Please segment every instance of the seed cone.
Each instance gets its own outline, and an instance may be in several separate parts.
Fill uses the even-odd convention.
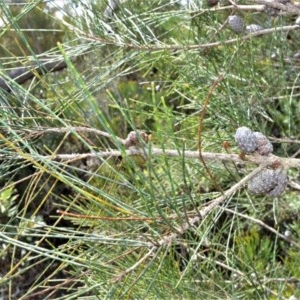
[[[124,144],[126,148],[134,147],[139,146],[141,146],[141,141],[142,139],[145,143],[149,143],[148,142],[150,138],[150,135],[141,130],[136,130],[138,131],[132,131],[130,132],[125,140]]]
[[[275,171],[277,178],[277,184],[274,189],[267,193],[267,195],[273,197],[277,197],[281,195],[283,193],[287,186],[288,181],[288,177],[285,169],[278,169]]]
[[[239,127],[236,132],[235,135],[235,140],[238,146],[243,152],[247,154],[252,153],[255,151],[258,146],[256,138],[253,132],[249,128],[245,127]]]
[[[236,15],[231,15],[233,16],[229,16],[228,20],[228,24],[231,30],[236,33],[240,33],[243,32],[244,27],[244,23],[242,18]]]
[[[261,155],[266,156],[273,152],[273,146],[270,142],[266,136],[259,132],[254,132],[254,135],[256,139],[257,143],[257,147],[256,151]]]
[[[277,197],[281,195],[284,191],[286,187],[288,182],[288,177],[285,169],[280,168],[275,170],[271,169],[264,169],[249,181],[248,186],[248,191],[256,195],[265,195],[273,197]]]
[[[248,184],[248,190],[253,194],[259,195],[262,194],[266,194],[273,190],[276,187],[277,183],[277,178],[275,174],[275,171],[270,169],[264,169],[250,180]]]

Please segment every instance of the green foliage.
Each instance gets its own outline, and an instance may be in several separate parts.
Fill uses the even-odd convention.
[[[267,27],[278,26],[278,30],[256,37],[243,38],[230,31],[225,23],[228,16],[235,12],[230,7],[214,10],[194,0],[189,8],[171,1],[126,1],[108,18],[104,17],[105,1],[71,1],[63,7],[48,6],[46,2],[29,1],[21,5],[14,5],[0,0],[2,25],[1,78],[9,82],[10,92],[0,90],[0,242],[0,287],[5,299],[45,299],[46,295],[53,299],[259,299],[281,299],[299,296],[299,234],[298,170],[289,170],[291,186],[280,199],[252,196],[243,188],[228,196],[205,215],[201,212],[256,167],[252,163],[242,164],[215,159],[206,162],[206,169],[198,156],[193,158],[182,155],[184,151],[198,150],[200,134],[202,151],[216,153],[239,153],[233,138],[237,126],[247,126],[273,138],[276,156],[298,157],[299,123],[298,91],[300,61],[295,52],[299,47],[299,30],[282,31],[279,26],[290,25],[295,21],[283,16],[271,17],[264,12],[257,13],[244,9],[241,14],[247,24],[258,23]],[[36,76],[20,86],[7,75],[12,68],[45,58],[49,61],[66,62],[67,69]],[[125,139],[130,131],[143,130],[152,136],[148,143],[140,141],[144,154],[131,155],[120,138]],[[156,149],[175,150],[175,154],[157,155]],[[119,152],[116,156],[102,156],[98,154],[112,149]],[[281,143],[276,138],[290,138],[298,143]],[[63,19],[58,18],[55,12],[63,13]],[[202,132],[198,123],[202,115]],[[60,154],[70,154],[66,160]]]
[[[0,194],[0,214],[3,215],[11,216],[14,212],[13,207],[13,205],[18,196],[16,195],[14,195],[14,186],[10,186],[3,189],[2,190]]]

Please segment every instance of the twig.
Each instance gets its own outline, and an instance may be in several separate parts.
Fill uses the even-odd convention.
[[[244,158],[242,158],[236,154],[201,152],[201,156],[206,160],[227,161],[243,163],[250,162],[259,164],[267,160],[270,165],[278,161],[289,168],[295,167],[296,168],[300,167],[300,159],[295,159],[278,157],[274,155],[268,157],[255,155],[248,155]],[[19,130],[15,128],[15,132],[28,134],[29,138],[36,137],[50,133],[70,133],[75,132],[92,133],[96,135],[108,138],[112,140],[116,140],[125,146],[126,144],[126,140],[110,133],[93,128],[80,126],[64,127],[53,127],[55,128],[42,127]],[[88,158],[95,158],[100,157],[104,158],[111,157],[118,157],[122,155],[121,151],[110,149],[112,150],[101,151],[92,153],[74,154],[61,154],[45,156],[38,156],[41,158],[65,161],[72,160],[78,160]],[[199,158],[199,152],[188,150],[182,151],[169,149],[151,148],[151,155],[162,155],[172,157],[178,157],[183,156],[187,158]],[[290,143],[299,144],[300,140],[295,139],[267,137],[272,141],[279,143]],[[129,156],[134,155],[145,155],[145,152],[138,148],[132,148],[124,153]],[[0,159],[7,159],[11,158],[18,159],[23,159],[19,156],[13,156],[0,154]],[[197,145],[201,150],[201,134]],[[5,127],[0,127],[3,132],[7,131]]]
[[[109,138],[113,140],[117,140],[122,144],[126,143],[124,139],[123,139],[108,133],[94,128],[78,126],[74,126],[76,127],[55,128],[42,128],[44,127],[34,129],[26,130],[29,132],[30,136],[32,136],[37,137],[35,136],[43,135],[49,133],[66,133],[77,132],[92,133],[100,136]]]
[[[273,233],[280,238],[291,244],[299,249],[300,249],[300,244],[292,240],[288,237],[280,233],[273,228],[266,224],[260,220],[249,216],[238,212],[234,210],[229,209],[224,207],[220,207],[220,209],[221,209],[235,215],[239,216],[243,218],[251,221],[263,227],[269,231]]]
[[[238,275],[243,278],[245,278],[247,283],[253,285],[253,282],[252,282],[248,279],[246,274],[223,263],[217,260],[213,260],[214,263],[219,266],[232,272],[236,275]],[[275,292],[266,286],[266,281],[263,285],[264,289],[265,289],[270,293],[276,296],[278,296],[278,293]],[[211,261],[212,259],[203,255],[197,253],[196,256],[205,261],[209,260]],[[254,277],[255,284],[260,284],[260,279],[258,280],[255,278]],[[239,279],[238,281],[240,281]]]
[[[111,221],[115,222],[126,221],[139,221],[137,222],[144,221],[161,221],[166,219],[171,220],[180,219],[178,218],[182,218],[185,216],[173,215],[172,215],[164,217],[159,216],[153,217],[146,217],[134,216],[134,215],[130,217],[111,217],[103,216],[85,215],[59,210],[55,211],[61,215],[78,219],[91,219],[96,220]]]
[[[116,276],[112,279],[112,282],[117,282],[121,280],[129,273],[133,271],[140,265],[149,257],[155,252],[156,248],[157,247],[153,247],[148,251],[149,252],[142,257],[142,258],[129,268],[124,271],[120,274]]]
[[[285,4],[283,4],[278,1],[270,0],[249,0],[247,1],[259,4],[262,4],[268,7],[274,8],[279,10],[278,16],[279,15],[300,15],[300,8],[296,5],[289,2]]]
[[[250,179],[261,171],[265,166],[265,164],[263,164],[257,168],[250,173],[229,189],[223,193],[220,197],[218,197],[215,199],[208,205],[201,209],[199,209],[199,215],[195,217],[189,218],[189,220],[183,224],[180,228],[178,228],[177,232],[166,236],[164,237],[160,240],[155,243],[158,248],[159,246],[169,244],[176,239],[190,228],[193,226],[210,213],[213,209],[217,207],[229,197],[231,196],[237,191],[245,185]]]
[[[270,137],[269,139],[274,142],[279,143],[285,143],[300,144],[300,140],[299,139],[287,138],[278,138]]]
[[[129,273],[133,271],[163,246],[169,246],[181,235],[186,231],[197,223],[208,214],[216,207],[217,207],[224,201],[233,194],[245,184],[249,180],[259,172],[260,172],[264,165],[261,165],[233,186],[228,190],[224,192],[222,196],[219,197],[214,200],[207,206],[201,209],[198,216],[189,218],[180,228],[178,228],[177,232],[169,235],[164,236],[163,238],[158,241],[154,241],[151,243],[149,243],[150,249],[146,255],[145,255],[137,262],[129,268],[124,271],[120,274],[116,276],[112,279],[112,282],[117,282],[121,280]]]
[[[288,31],[293,30],[300,29],[300,26],[296,25],[283,26],[266,29],[254,32],[250,34],[240,37],[231,39],[224,41],[215,42],[203,44],[183,45],[176,45],[178,44],[170,45],[151,45],[147,44],[147,45],[123,43],[113,39],[101,38],[88,34],[85,32],[63,20],[62,22],[72,30],[80,34],[88,40],[100,42],[102,44],[104,43],[114,45],[120,47],[142,51],[153,51],[176,50],[193,50],[204,49],[222,46],[223,45],[227,45],[235,43],[242,40],[242,41],[250,39],[256,36],[264,35],[280,31]]]
[[[202,219],[215,209],[216,207],[220,207],[221,203],[231,196],[248,182],[251,178],[257,174],[268,164],[262,163],[259,167],[254,170],[225,192],[219,197],[213,200],[210,204],[203,208],[199,210],[199,215],[189,218],[183,225],[178,228],[176,232],[165,236],[159,240],[149,243],[150,249],[147,254],[143,256],[140,260],[120,274],[114,277],[112,281],[117,282],[121,280],[129,273],[133,271],[152,255],[157,251],[163,246],[169,246],[175,241],[183,234],[189,229],[196,224]],[[267,225],[260,221],[249,217],[247,218],[265,227],[275,233],[280,237],[286,240],[286,237],[282,235]],[[296,242],[288,241],[297,247],[300,247]],[[237,271],[240,276],[244,274],[241,272]],[[226,265],[226,268],[232,268]],[[270,293],[272,291],[268,289]],[[244,217],[248,217],[243,215],[242,215]]]
[[[198,131],[198,144],[199,158],[203,165],[207,173],[211,179],[213,183],[218,190],[222,192],[222,188],[221,187],[217,181],[214,175],[210,169],[206,164],[205,160],[202,155],[202,140],[203,126],[204,120],[209,102],[210,102],[213,92],[218,85],[224,78],[225,74],[221,73],[213,83],[210,88],[208,93],[204,100],[202,105],[202,109],[199,116]]]
[[[126,48],[149,51],[178,50],[190,50],[205,49],[234,43],[240,40],[247,40],[253,37],[267,34],[278,31],[286,31],[298,29],[300,28],[298,25],[283,26],[278,28],[273,28],[261,30],[242,37],[227,40],[227,41],[193,45],[166,45],[162,46],[154,45],[141,45],[121,43],[115,40],[96,37],[77,28],[64,20],[62,20],[63,24],[74,31],[91,40],[114,45]],[[53,72],[61,70],[67,67],[66,62],[62,60],[58,61],[45,61],[42,60],[34,62],[31,66],[19,67],[11,71],[7,74],[7,78],[0,78],[0,88],[9,92],[11,91],[10,81],[14,81],[17,83],[22,84],[37,75],[41,75],[45,73]],[[216,11],[232,9],[262,11],[268,6],[279,10],[279,15],[300,15],[300,8],[294,4],[286,5],[270,0],[248,0],[259,4],[257,5],[233,5],[203,10],[200,12],[193,12],[192,15],[196,15],[208,11]],[[110,18],[114,10],[116,10],[119,4],[119,0],[110,0],[105,13],[106,17]]]
[[[235,10],[250,11],[254,11],[261,12],[265,10],[265,5],[241,5],[235,4],[237,5],[232,5],[216,7],[206,9],[202,9],[198,11],[195,11],[191,12],[192,17],[193,16],[196,16],[205,12],[211,12],[209,13],[215,12],[227,10]]]
[[[23,84],[23,83],[37,75],[41,75],[45,73],[54,72],[59,71],[65,68],[67,68],[67,66],[66,62],[62,60],[54,61],[44,61],[42,59],[39,61],[32,62],[30,66],[23,67],[19,67],[9,72],[8,73],[6,77],[0,78],[0,88],[8,92],[10,92],[12,88],[11,87],[11,81],[13,81],[19,84]]]
[[[290,180],[288,184],[290,187],[296,190],[300,191],[300,184],[296,183],[298,182],[292,181]]]
[[[125,156],[144,156],[151,153],[151,156],[185,157],[186,158],[199,158],[199,152],[188,150],[181,152],[178,150],[154,148],[147,149],[139,148],[132,148],[123,151],[115,150],[108,150],[91,153],[75,154],[64,154],[42,155],[32,153],[28,153],[28,157],[30,157],[34,160],[40,161],[45,160],[71,161],[93,158],[104,158]],[[219,153],[207,152],[202,152],[202,156],[204,160],[214,161],[219,163],[228,161],[229,162],[235,162],[243,164],[250,163],[259,164],[265,164],[269,166],[276,164],[280,164],[287,168],[300,168],[300,159],[294,158],[285,158],[274,155],[265,156],[255,155],[248,155],[243,158],[238,154]],[[24,156],[16,154],[17,155],[0,154],[0,159],[4,160],[5,159],[24,160]]]

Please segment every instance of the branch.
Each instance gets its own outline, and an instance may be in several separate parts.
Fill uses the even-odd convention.
[[[292,240],[291,239],[291,238],[280,233],[276,230],[270,226],[266,224],[260,220],[238,212],[224,207],[221,207],[219,208],[234,215],[236,215],[248,220],[259,225],[264,228],[273,233],[280,238],[291,244],[299,249],[300,249],[300,244]]]
[[[62,154],[42,155],[35,153],[26,154],[26,156],[38,161],[45,160],[54,160],[66,162],[75,160],[105,158],[125,156],[142,156],[146,158],[150,156],[160,156],[177,157],[192,158],[199,159],[199,151],[172,149],[164,149],[152,147],[152,145],[148,143],[151,136],[140,130],[130,132],[126,138],[124,139],[109,133],[94,128],[82,127],[55,128],[40,128],[20,131],[29,133],[29,138],[35,137],[49,133],[69,133],[76,132],[93,133],[97,135],[111,139],[113,141],[117,141],[126,148],[123,150],[119,150],[113,149],[87,153],[77,154]],[[253,155],[245,155],[225,153],[201,152],[202,161],[210,161],[222,163],[227,162],[234,162],[242,164],[248,163],[252,163],[260,165],[265,164],[269,166],[278,166],[280,165],[286,168],[300,168],[300,159],[294,158],[287,158],[281,157],[271,154],[267,156],[263,156],[255,152]],[[0,154],[0,159],[4,160],[6,159],[23,160],[24,156],[19,154],[6,154]]]
[[[205,12],[215,12],[227,10],[231,11],[234,10],[240,10],[249,12],[254,11],[259,12],[263,12],[265,9],[265,5],[240,5],[237,4],[233,5],[223,6],[205,9],[202,9],[198,11],[195,11],[191,12],[192,17],[193,16],[196,16],[201,14]]]
[[[10,82],[13,81],[19,84],[23,84],[23,83],[37,75],[42,75],[46,73],[59,71],[67,67],[67,65],[65,61],[44,61],[44,63],[41,59],[41,61],[35,61],[32,65],[24,67],[18,67],[8,73],[5,77],[9,77],[7,79],[3,77],[4,78],[0,78],[0,88],[8,92],[12,90]]]
[[[195,217],[190,218],[178,229],[176,233],[173,233],[169,235],[164,236],[163,238],[158,241],[153,241],[153,244],[147,254],[142,257],[139,261],[129,268],[124,271],[120,274],[114,277],[113,282],[117,282],[121,280],[126,275],[134,270],[149,257],[152,255],[163,246],[170,246],[174,240],[175,240],[186,231],[197,223],[208,214],[216,207],[218,206],[245,184],[249,180],[254,176],[259,173],[264,166],[262,165],[253,171],[232,187],[229,190],[225,191],[223,195],[219,197],[212,201],[212,203],[205,207],[199,210],[199,215]]]
[[[151,156],[157,156],[180,157],[199,159],[199,151],[184,150],[184,151],[170,149],[150,148],[148,149],[131,147],[130,149],[122,151],[118,150],[108,150],[91,153],[75,154],[64,154],[42,155],[31,153],[30,155],[32,159],[39,160],[52,160],[68,162],[69,161],[79,160],[91,158],[104,158],[125,156],[143,156],[151,154]],[[248,163],[252,163],[260,165],[265,164],[269,166],[276,165],[282,165],[287,168],[300,168],[300,159],[292,158],[285,158],[274,155],[264,156],[256,154],[242,157],[238,154],[217,153],[209,152],[202,152],[202,156],[204,160],[217,162],[221,163],[226,162],[234,162],[243,164]],[[14,155],[0,154],[0,160],[8,159],[21,160],[25,158],[21,155]]]
[[[118,282],[124,278],[127,274],[133,271],[138,267],[146,260],[154,254],[154,251],[157,249],[154,247],[152,247],[142,258],[129,268],[124,271],[120,274],[114,277],[111,281],[114,283]]]
[[[82,126],[76,126],[72,127],[52,128],[44,127],[40,127],[32,129],[23,129],[18,132],[22,132],[26,131],[28,132],[30,137],[36,137],[49,133],[70,133],[75,132],[92,133],[97,135],[100,136],[108,138],[112,140],[118,140],[121,144],[125,145],[125,140],[114,135],[110,134],[107,132],[99,130],[95,128],[86,127]],[[16,132],[18,131],[17,129]]]
[[[264,288],[265,289],[270,293],[276,296],[278,296],[278,293],[267,287],[266,285],[268,282],[267,280],[263,280],[266,282],[261,283],[262,279],[260,278],[256,278],[258,275],[259,274],[255,274],[255,278],[253,278],[250,281],[247,277],[247,274],[240,271],[229,266],[222,262],[217,260],[213,260],[209,257],[206,256],[199,253],[195,253],[197,254],[195,256],[200,259],[206,261],[212,261],[217,265],[221,266],[221,267],[230,271],[237,276],[240,276],[234,280],[237,282],[241,281],[241,279],[244,279],[249,285],[253,285],[262,284]],[[291,279],[291,278],[286,279],[285,277],[285,282]],[[293,278],[292,277],[293,281],[290,282],[295,282],[295,279]]]
[[[141,51],[153,51],[176,50],[195,50],[212,48],[235,43],[241,41],[248,40],[256,36],[266,35],[274,32],[283,31],[288,31],[293,30],[300,29],[300,25],[293,25],[277,27],[262,30],[254,32],[244,36],[223,41],[208,43],[204,44],[182,45],[172,44],[174,45],[155,45],[145,44],[147,45],[125,43],[115,40],[111,38],[100,38],[90,34],[88,34],[80,29],[70,24],[64,20],[62,20],[63,24],[71,30],[76,32],[84,37],[88,40],[95,41],[103,44],[103,43],[125,48],[129,49],[133,49]]]
[[[134,49],[142,51],[184,50],[189,50],[206,49],[234,43],[241,40],[247,40],[253,37],[272,33],[278,31],[288,31],[298,29],[300,28],[298,25],[283,26],[278,28],[271,28],[258,31],[245,36],[232,39],[225,41],[193,45],[142,45],[119,43],[121,42],[111,39],[99,38],[89,34],[75,27],[64,20],[61,20],[64,24],[76,32],[86,37],[87,39],[103,43],[110,44],[126,48]],[[34,62],[33,65],[24,67],[19,67],[11,71],[7,75],[8,79],[0,78],[0,88],[10,93],[11,89],[10,82],[14,81],[19,84],[22,84],[37,75],[42,75],[46,73],[59,71],[67,67],[66,62],[62,60],[55,62],[48,61],[44,62],[42,60],[39,62]],[[270,0],[249,0],[259,5],[233,5],[203,10],[201,12],[202,13],[206,11],[215,11],[233,9],[242,10],[263,11],[266,6],[281,10],[279,14],[290,15],[300,15],[300,8],[292,3],[286,5]],[[108,5],[104,13],[109,18],[118,7],[121,2],[118,0],[110,0]],[[192,15],[197,15],[199,12],[193,12]]]
[[[288,2],[285,4],[278,2],[280,1],[268,0],[248,0],[248,1],[259,4],[262,4],[268,7],[274,8],[279,10],[278,16],[279,15],[300,15],[300,9],[297,5],[290,2]]]
[[[151,243],[149,243],[149,247],[152,244],[147,254],[142,257],[139,261],[118,275],[114,277],[113,282],[117,282],[124,278],[127,274],[133,271],[142,263],[151,256],[158,250],[163,246],[169,246],[180,236],[186,231],[197,223],[208,214],[216,207],[226,200],[230,196],[243,186],[249,180],[254,176],[260,172],[264,166],[262,165],[253,171],[228,190],[221,196],[212,201],[212,203],[205,207],[199,210],[199,215],[195,217],[188,218],[188,220],[178,229],[176,233],[173,233],[169,235],[164,236],[163,238],[158,241],[154,241]]]

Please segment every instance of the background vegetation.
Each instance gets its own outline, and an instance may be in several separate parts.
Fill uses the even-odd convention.
[[[299,159],[300,27],[294,24],[300,13],[298,6],[281,1],[272,4],[259,1],[219,1],[172,1],[166,0],[110,2],[97,0],[49,1],[0,1],[1,9],[0,171],[0,299],[297,299],[300,295],[300,268],[299,177],[297,168],[289,168],[289,186],[281,198],[255,196],[247,192],[245,176],[256,169],[257,164],[245,162],[237,156],[227,162],[216,154],[240,154],[234,142],[234,131],[240,126],[247,126],[268,136],[273,143],[275,156]],[[238,14],[247,25],[258,23],[264,30],[249,35],[232,31],[228,23],[228,16]],[[129,133],[138,130],[146,132],[151,140],[143,140],[140,132],[137,137],[140,145],[127,149],[124,141]],[[21,68],[31,75],[24,83],[21,75],[13,75]],[[44,63],[63,64],[60,70],[46,68]],[[206,152],[211,153],[213,159],[207,159]]]

